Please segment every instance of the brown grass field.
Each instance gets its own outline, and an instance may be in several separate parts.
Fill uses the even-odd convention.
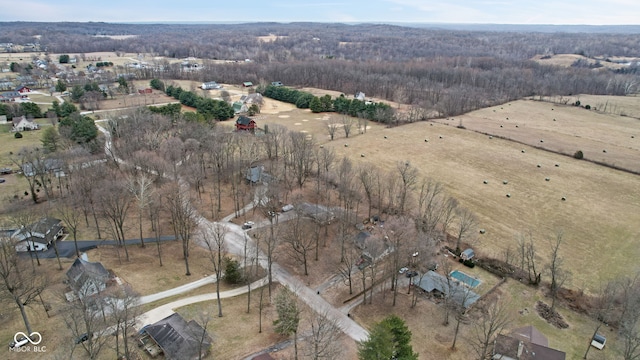
[[[503,136],[522,133],[521,140],[537,145],[542,137],[546,144],[560,144],[570,138],[571,131],[580,131],[582,136],[590,136],[592,140],[581,143],[586,156],[593,156],[605,141],[610,151],[603,155],[619,156],[617,141],[634,148],[630,134],[638,128],[634,119],[597,114],[572,106],[562,107],[543,102],[518,101],[497,109],[485,109],[460,117],[468,130],[458,129],[459,119],[448,120],[448,124],[422,122],[391,128],[370,123],[366,134],[354,135],[347,140],[342,133],[337,140],[329,143],[325,125],[328,114],[313,114],[306,110],[294,110],[264,117],[259,125],[276,123],[313,134],[320,144],[334,147],[338,155],[347,155],[357,164],[376,166],[386,170],[394,169],[399,161],[409,160],[422,174],[443,183],[448,191],[479,217],[479,228],[486,229],[486,234],[474,236],[472,243],[483,254],[499,257],[508,246],[515,247],[515,236],[532,230],[542,261],[548,257],[549,241],[560,230],[565,236],[561,252],[567,266],[573,273],[569,286],[586,290],[595,289],[600,283],[636,270],[636,258],[640,253],[636,244],[640,236],[640,182],[638,176],[507,140],[470,131],[476,120],[481,127],[503,122],[514,126]],[[548,114],[550,125],[538,124],[530,113]],[[619,164],[633,156],[626,155],[612,161]],[[591,121],[581,130],[576,124]],[[601,270],[596,272],[584,271],[587,267]],[[522,123],[523,127],[515,128],[515,122]],[[495,125],[496,135],[502,129]],[[602,117],[611,119],[603,124]],[[563,128],[567,122],[570,130]]]

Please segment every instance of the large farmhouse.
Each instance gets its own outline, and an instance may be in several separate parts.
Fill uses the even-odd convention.
[[[236,121],[236,131],[255,131],[256,127],[257,127],[256,124],[254,120],[245,116],[240,116]]]

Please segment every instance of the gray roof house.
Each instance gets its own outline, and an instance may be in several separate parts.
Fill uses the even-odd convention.
[[[414,284],[429,294],[435,291],[445,295],[450,294],[451,298],[459,305],[468,308],[480,299],[480,296],[465,286],[459,283],[454,279],[450,279],[448,282],[446,277],[433,271],[429,271],[420,279],[414,281],[420,281]]]
[[[494,342],[494,346],[492,359],[499,360],[566,360],[566,353],[548,347],[548,339],[532,326],[529,326],[524,328],[516,329],[508,336],[499,334]]]
[[[207,334],[205,329],[193,320],[188,322],[177,313],[171,315],[155,323],[144,328],[144,332],[149,335],[162,350],[166,359],[170,360],[174,359],[179,360],[194,360],[200,358],[200,353],[204,356],[208,354],[212,341],[211,337]],[[202,346],[199,345],[202,338]]]
[[[12,234],[12,238],[16,239],[17,243],[15,247],[18,252],[47,250],[51,244],[59,238],[63,233],[63,228],[61,220],[54,218],[50,218],[46,217],[25,227],[17,230]]]
[[[80,299],[94,295],[106,289],[107,283],[110,277],[109,273],[100,262],[90,262],[81,258],[77,258],[69,269],[66,274],[71,287],[76,293]]]

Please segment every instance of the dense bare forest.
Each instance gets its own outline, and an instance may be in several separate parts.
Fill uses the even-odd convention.
[[[209,24],[205,25],[74,23],[2,23],[0,41],[32,42],[37,34],[42,48],[51,53],[83,53],[103,51],[129,52],[174,58],[194,57],[213,60],[241,60],[236,63],[205,62],[205,68],[199,72],[185,71],[176,64],[137,70],[138,78],[187,79],[228,83],[281,81],[288,85],[316,87],[350,93],[362,91],[368,95],[430,109],[426,116],[449,116],[527,96],[538,95],[602,94],[623,95],[637,92],[638,68],[637,62],[621,70],[593,69],[587,66],[560,67],[544,66],[530,60],[534,55],[578,54],[604,61],[616,61],[614,57],[640,57],[640,35],[631,28],[622,28],[616,33],[445,30],[441,29],[369,24],[354,25],[310,23]],[[136,35],[118,40],[95,35]]]

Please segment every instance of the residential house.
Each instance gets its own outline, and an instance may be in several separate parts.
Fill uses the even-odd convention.
[[[365,101],[365,93],[361,92],[356,92],[354,96],[354,99],[361,101]]]
[[[203,90],[222,89],[222,85],[221,85],[214,81],[212,81],[208,82],[202,83],[201,88]]]
[[[533,326],[526,326],[526,327],[515,329],[508,335],[499,334],[494,342],[492,359],[511,360],[565,360],[566,356],[564,352],[557,350],[548,347],[548,339]]]
[[[256,122],[252,119],[241,115],[236,121],[236,131],[249,131],[254,132],[257,127]]]
[[[22,171],[23,175],[29,177],[34,176],[40,172],[45,173],[54,173],[55,177],[60,177],[65,176],[64,169],[64,162],[58,159],[49,158],[49,159],[40,160],[36,160],[30,163],[24,163],[22,166]]]
[[[17,252],[38,251],[46,251],[52,244],[55,241],[63,235],[63,228],[61,220],[54,218],[43,218],[38,221],[17,230],[10,236],[17,241],[15,247]]]
[[[0,93],[0,102],[13,102],[17,100],[23,99],[27,99],[28,95],[19,93],[20,92],[14,91],[10,91],[6,92]]]
[[[269,174],[264,171],[264,166],[260,165],[254,165],[247,170],[246,180],[252,183],[268,183],[273,181],[273,177]]]
[[[244,113],[246,113],[249,109],[248,105],[240,101],[237,101],[232,104],[232,108],[233,108],[235,114]]]
[[[138,89],[138,94],[152,94],[153,92],[151,88],[146,88],[142,89]]]
[[[90,262],[83,257],[79,257],[74,262],[67,272],[66,275],[70,286],[81,300],[92,296],[104,291],[107,287],[107,283],[110,278],[110,274],[100,262]]]
[[[164,354],[165,359],[170,360],[195,360],[205,357],[209,352],[211,346],[212,340],[204,328],[194,320],[187,322],[178,312],[173,314],[151,325],[146,326],[143,331],[145,335],[148,335],[160,348]]]
[[[32,91],[29,87],[22,85],[15,89],[15,91],[21,94],[31,93],[30,92]]]
[[[332,220],[336,218],[334,211],[327,207],[322,205],[307,203],[301,203],[296,206],[296,210],[301,212],[304,216],[308,217],[321,224],[330,224]]]
[[[40,128],[39,124],[34,121],[33,119],[29,119],[24,116],[19,116],[21,117],[14,117],[12,120],[13,127],[13,131],[22,131],[37,130]]]
[[[252,104],[258,104],[258,105],[263,103],[263,98],[262,94],[258,93],[252,93],[254,94],[243,95],[241,96],[240,101],[245,104],[251,105]]]
[[[433,271],[429,271],[424,274],[422,278],[413,280],[417,282],[414,284],[427,293],[437,296],[450,296],[453,301],[458,305],[468,308],[479,300],[480,296],[462,284],[460,284],[455,279],[449,278]]]
[[[247,82],[243,82],[242,86],[245,87],[252,87],[253,85],[253,83],[248,81]]]

